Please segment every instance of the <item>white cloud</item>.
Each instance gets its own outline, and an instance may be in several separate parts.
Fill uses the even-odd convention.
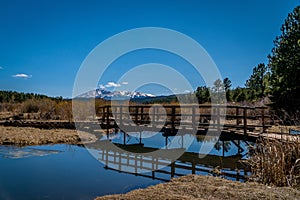
[[[105,86],[102,84],[100,84],[99,87],[101,89],[105,89]]]
[[[16,74],[11,77],[17,78],[20,78],[27,79],[32,77],[32,75],[25,74],[21,73],[23,74]]]
[[[109,82],[104,86],[107,87],[119,87],[122,85],[114,82]]]
[[[128,82],[123,82],[120,84],[124,85],[128,85]]]

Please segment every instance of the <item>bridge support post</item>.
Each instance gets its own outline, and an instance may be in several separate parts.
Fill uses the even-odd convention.
[[[196,119],[195,106],[193,106],[192,109],[192,122],[193,134],[196,134],[197,133],[196,130],[197,132],[196,127]]]
[[[166,135],[165,138],[165,146],[167,150],[168,148],[168,135]]]
[[[192,174],[195,174],[196,170],[196,166],[195,162],[192,162]]]
[[[175,106],[172,106],[172,110],[171,123],[172,128],[171,129],[171,133],[174,134],[175,132],[175,121],[176,117],[175,116],[176,110]]]
[[[123,123],[123,106],[120,106],[120,111],[119,109],[120,113],[120,121],[119,122],[121,126]]]
[[[222,144],[222,154],[224,158],[225,155],[225,141],[223,139]]]
[[[126,145],[126,134],[127,133],[123,132],[123,144]]]
[[[138,115],[139,107],[137,106],[135,106],[135,124],[138,125]]]
[[[243,109],[243,122],[244,134],[246,137],[247,133],[247,109],[245,106]]]
[[[261,110],[261,115],[262,119],[261,117],[262,123],[262,127],[263,131],[261,132],[265,133],[266,132],[265,121],[265,110],[263,107]]]
[[[171,167],[171,177],[172,179],[175,175],[175,162],[172,162]]]
[[[142,131],[140,131],[139,144],[142,144]]]
[[[236,125],[239,126],[239,120],[240,122],[239,115],[239,109],[240,108],[236,107],[236,118],[237,116],[236,121]]]
[[[218,134],[221,133],[220,122],[220,105],[218,105],[217,108],[217,132]]]
[[[110,124],[109,117],[110,119],[110,110],[109,106],[106,106],[106,128],[107,134],[109,134]]]

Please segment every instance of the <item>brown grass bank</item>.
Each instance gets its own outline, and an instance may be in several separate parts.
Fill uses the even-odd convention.
[[[300,199],[300,191],[287,187],[271,187],[261,184],[253,182],[242,183],[240,182],[228,180],[210,176],[205,176],[190,175],[174,179],[170,182],[149,187],[145,189],[137,189],[126,194],[114,195],[110,195],[96,198],[96,200],[120,200],[118,199],[127,200],[143,200],[147,199],[152,200],[171,199],[178,200],[202,200],[206,199],[215,200],[221,200],[225,199],[236,200],[244,199],[248,200],[261,199],[271,199],[269,200],[278,199],[291,200]]]
[[[77,132],[76,130],[64,129],[42,129],[27,127],[12,127],[0,126],[0,145],[18,145],[22,146],[27,145],[31,145],[54,144],[61,143],[76,144],[87,143],[96,141],[96,137],[94,135],[84,132]]]

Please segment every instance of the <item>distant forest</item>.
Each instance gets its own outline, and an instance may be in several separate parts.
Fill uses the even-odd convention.
[[[30,93],[26,93],[13,91],[0,91],[0,103],[21,103],[29,99],[35,99],[39,100],[44,99],[51,99],[60,101],[64,98],[60,97],[54,97],[56,98],[46,96],[46,95]]]

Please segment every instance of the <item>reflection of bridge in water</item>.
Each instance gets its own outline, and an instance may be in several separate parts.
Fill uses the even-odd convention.
[[[102,140],[95,143],[87,145],[88,148],[96,150],[97,154],[96,157],[104,164],[106,169],[132,174],[140,176],[165,181],[167,181],[174,177],[190,174],[210,174],[217,175],[236,180],[245,180],[245,176],[247,176],[247,168],[239,162],[243,155],[239,154],[229,156],[203,155],[192,152],[186,152],[186,148],[181,148],[161,149],[149,147],[145,147],[143,143],[131,144],[121,143],[113,143],[109,140]],[[170,159],[175,154],[182,155],[174,162]]]

